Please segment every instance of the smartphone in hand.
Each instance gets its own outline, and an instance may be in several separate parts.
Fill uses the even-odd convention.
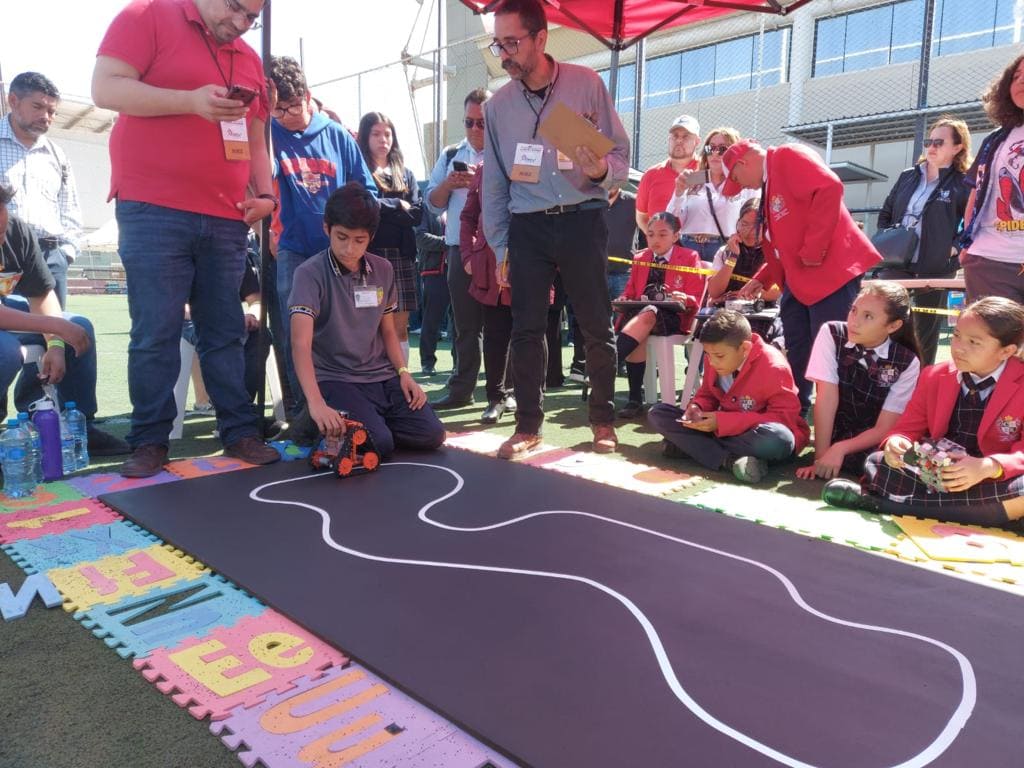
[[[257,90],[239,85],[232,85],[228,90],[226,98],[239,101],[247,105],[254,99],[257,94]]]
[[[710,181],[709,170],[705,169],[688,173],[684,178],[687,185],[694,186],[705,184]]]
[[[465,162],[458,160],[454,160],[452,164],[453,170],[457,172],[468,172],[469,169],[467,164]]]

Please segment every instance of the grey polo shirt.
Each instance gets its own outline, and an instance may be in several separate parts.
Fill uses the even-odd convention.
[[[481,197],[485,236],[500,263],[504,258],[511,214],[542,211],[558,205],[572,205],[595,199],[607,199],[606,189],[627,182],[629,165],[629,140],[603,82],[596,72],[584,66],[554,62],[553,78],[542,98],[527,89],[521,81],[511,80],[484,104],[486,126],[485,165],[490,169],[483,179]],[[571,169],[558,169],[558,151],[535,130],[555,102],[562,102],[574,112],[585,117],[615,143],[607,157],[608,173],[600,184],[589,180],[574,160]],[[518,143],[543,144],[539,183],[511,182],[510,175]]]
[[[397,294],[392,265],[385,259],[369,253],[364,254],[359,271],[349,271],[337,263],[327,249],[308,259],[295,270],[289,304],[289,315],[304,314],[314,319],[312,354],[317,380],[357,383],[373,383],[387,380],[398,374],[387,355],[380,328],[381,318],[397,309]]]

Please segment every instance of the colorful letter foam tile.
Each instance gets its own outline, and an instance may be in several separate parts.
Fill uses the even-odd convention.
[[[189,637],[202,637],[217,627],[232,627],[241,617],[258,615],[265,610],[263,604],[219,575],[206,575],[197,580],[151,591],[140,597],[131,596],[113,605],[96,606],[87,611],[75,613],[75,618],[124,658],[145,656],[159,648],[171,648]]]
[[[0,583],[0,615],[6,621],[22,618],[27,612],[37,593],[47,608],[52,608],[62,604],[62,597],[53,584],[44,574],[34,574],[27,577],[16,595],[6,583]]]
[[[16,499],[12,499],[5,496],[0,497],[0,515],[17,511],[82,499],[92,495],[82,493],[68,482],[64,481],[53,481],[37,486],[35,492],[29,496]]]
[[[334,667],[319,679],[297,679],[295,689],[283,694],[269,694],[263,702],[251,708],[236,708],[229,719],[212,723],[210,727],[231,750],[239,750],[238,757],[247,768],[260,764],[274,768],[339,768],[343,766],[401,766],[405,768],[479,768],[489,763],[493,766],[513,766],[450,723],[354,663],[344,668]]]
[[[223,473],[237,470],[253,468],[255,465],[230,457],[216,456],[174,461],[167,465],[167,470],[183,479],[188,479]]]
[[[1024,566],[1024,538],[1008,531],[977,526],[945,523],[932,519],[923,519],[907,516],[898,516],[893,519],[918,547],[932,559],[973,563],[992,563],[1005,562],[1017,566]]]
[[[702,477],[653,467],[593,453],[571,453],[546,462],[543,455],[534,462],[536,466],[623,489],[650,495],[668,495],[701,481]]]
[[[29,573],[67,567],[136,549],[142,549],[160,542],[158,538],[134,524],[121,521],[110,523],[102,523],[78,530],[72,530],[35,539],[17,541],[1,547],[20,567]]]
[[[116,603],[131,595],[140,596],[152,590],[196,579],[208,571],[203,565],[184,553],[167,545],[153,545],[144,549],[132,550],[93,561],[80,563],[68,568],[49,570],[50,578],[65,597],[64,609],[70,612],[87,610],[95,605]]]
[[[289,461],[307,459],[313,450],[311,446],[299,446],[289,440],[287,441],[273,441],[269,443],[279,454],[283,461]]]
[[[158,650],[146,659],[136,659],[133,663],[149,681],[181,707],[187,707],[194,717],[202,719],[209,715],[214,720],[227,718],[234,707],[257,705],[272,691],[282,693],[295,688],[293,681],[302,676],[318,678],[325,669],[347,663],[344,655],[269,608],[258,616],[242,618],[234,627],[216,629],[204,638],[191,638],[172,648]]]
[[[8,544],[14,541],[39,538],[49,535],[62,533],[69,530],[86,528],[96,524],[114,522],[122,518],[117,514],[98,501],[87,499],[19,510],[12,513],[0,516],[0,544]]]
[[[166,471],[162,471],[151,477],[147,478],[125,478],[115,473],[96,473],[72,478],[67,481],[86,497],[97,497],[103,494],[149,486],[179,480],[179,477]]]

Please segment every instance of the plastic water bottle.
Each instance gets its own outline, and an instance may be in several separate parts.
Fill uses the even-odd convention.
[[[67,401],[65,405],[64,418],[66,422],[74,440],[75,464],[75,469],[82,469],[88,467],[90,459],[88,451],[87,423],[85,415],[77,409],[75,401]]]
[[[36,485],[32,476],[31,442],[25,430],[20,428],[18,418],[12,418],[7,420],[7,428],[0,437],[0,460],[2,464],[4,477],[3,492],[10,498],[19,498],[29,496],[34,492]]]
[[[28,414],[24,412],[20,412],[17,416],[19,423],[19,427],[25,430],[32,446],[33,480],[37,485],[43,482],[42,463],[42,454],[41,439],[38,431],[35,427],[30,419]]]
[[[67,422],[63,414],[59,414],[60,434],[60,438],[62,461],[62,471],[65,476],[75,471],[77,462],[75,448],[75,439]]]
[[[60,480],[63,476],[63,462],[61,440],[61,428],[59,415],[54,406],[53,402],[45,398],[33,403],[30,407],[33,422],[39,433],[42,449],[42,465],[44,481]]]

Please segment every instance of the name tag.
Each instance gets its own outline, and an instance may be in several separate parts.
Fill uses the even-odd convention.
[[[224,121],[220,123],[226,159],[230,161],[245,161],[250,159],[250,154],[246,123],[244,117],[234,121]]]
[[[566,155],[559,150],[557,153],[557,161],[559,170],[573,170],[573,161]]]
[[[356,308],[371,308],[379,306],[383,299],[383,289],[378,287],[359,287],[355,289],[354,295]]]
[[[542,162],[544,149],[542,144],[533,144],[521,142],[516,145],[515,153],[511,175],[511,180],[526,183],[538,183],[540,176],[540,167]]]

